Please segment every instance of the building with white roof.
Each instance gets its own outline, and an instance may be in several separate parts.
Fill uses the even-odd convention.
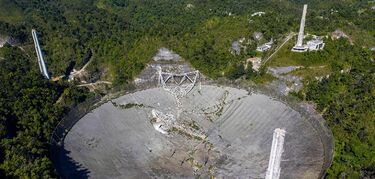
[[[325,44],[323,41],[323,40],[316,38],[307,42],[307,46],[309,51],[315,51],[320,50],[324,48]]]
[[[0,48],[3,47],[7,42],[8,44],[9,38],[10,37],[1,37],[0,35]]]
[[[270,39],[272,40],[268,42],[257,47],[256,50],[256,51],[263,52],[268,50],[272,47],[273,41],[273,39]]]

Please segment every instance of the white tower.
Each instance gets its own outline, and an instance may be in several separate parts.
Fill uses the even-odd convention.
[[[34,42],[36,53],[37,54],[39,67],[42,74],[45,78],[50,79],[45,62],[43,56],[42,52],[40,48],[39,42],[37,37],[36,30],[34,29],[32,29],[32,35]]]
[[[269,163],[265,179],[279,179],[280,175],[281,167],[280,169],[281,158],[283,151],[284,139],[286,131],[283,129],[277,128],[274,130],[272,144],[270,155]]]
[[[305,4],[303,8],[302,19],[301,17],[300,27],[298,35],[297,43],[296,44],[292,49],[292,51],[297,52],[303,52],[307,51],[308,47],[304,45],[303,44],[304,33],[305,19],[307,11],[307,4]]]

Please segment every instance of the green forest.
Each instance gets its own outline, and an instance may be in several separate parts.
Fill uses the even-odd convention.
[[[1,161],[0,168],[0,174],[1,178],[7,177],[16,178],[48,178],[56,176],[49,157],[49,141],[52,131],[61,117],[68,111],[70,107],[85,100],[90,95],[87,91],[73,87],[66,83],[52,83],[46,80],[42,77],[37,69],[37,64],[34,63],[35,59],[26,56],[19,48],[7,46],[0,49],[1,54],[5,57],[0,62],[0,79],[1,83],[0,90],[0,135],[1,139],[0,148],[0,157]],[[58,100],[62,98],[65,100]]]
[[[319,81],[315,80],[309,81],[307,87],[298,94],[301,99],[315,102],[318,110],[327,122],[334,136],[334,160],[332,166],[328,171],[327,178],[335,178],[339,177],[354,178],[374,177],[375,157],[375,138],[373,134],[375,130],[375,62],[368,60],[374,57],[373,53],[360,47],[353,46],[346,40],[342,40],[330,49],[337,51],[334,56],[330,56],[334,62],[331,65],[332,73],[328,76]]]
[[[63,80],[56,82],[46,80],[40,75],[30,29],[37,29],[49,73],[54,77],[64,75],[69,67],[79,69],[86,63],[86,57],[92,55],[94,60],[87,69],[101,79],[113,82],[113,87],[122,90],[139,74],[159,48],[166,47],[176,52],[204,74],[212,79],[227,78],[231,80],[242,79],[259,83],[271,80],[263,68],[258,74],[250,69],[245,70],[243,65],[246,59],[254,56],[267,57],[269,53],[259,53],[255,51],[256,46],[273,38],[277,46],[287,34],[298,30],[302,4],[309,3],[309,9],[305,29],[307,33],[325,36],[339,28],[350,36],[349,40],[327,40],[324,51],[302,54],[288,54],[282,50],[276,57],[281,56],[288,57],[280,63],[272,60],[266,65],[290,62],[301,64],[306,67],[317,65],[326,65],[329,76],[319,81],[312,77],[304,79],[305,88],[296,95],[302,100],[314,102],[333,132],[335,144],[334,161],[325,178],[352,178],[375,177],[375,73],[374,52],[368,49],[375,46],[375,18],[374,1],[308,0],[288,0],[281,3],[277,0],[156,0],[152,1],[140,0],[63,0],[59,1],[37,0],[0,0],[0,37],[9,36],[15,39],[14,46],[6,45],[0,49],[0,178],[59,178],[49,157],[49,139],[54,128],[71,107],[84,101],[94,94]],[[250,41],[238,56],[231,54],[230,50],[232,42],[244,37]],[[263,40],[255,41],[251,35],[255,32],[262,32]],[[259,11],[267,12],[261,16],[250,16]]]

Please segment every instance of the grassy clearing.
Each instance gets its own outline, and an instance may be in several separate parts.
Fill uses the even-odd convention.
[[[301,68],[293,71],[288,74],[299,76],[304,78],[305,79],[313,79],[316,77],[320,77],[325,76],[331,73],[331,67],[329,66],[312,66],[305,68]]]
[[[288,66],[300,66],[301,64],[299,59],[302,58],[303,55],[300,53],[295,53],[290,50],[294,45],[295,43],[295,38],[294,38],[290,40],[271,58],[270,58],[266,65],[269,66],[275,67]]]
[[[359,60],[358,57],[361,53],[368,53],[366,49],[364,49],[360,52],[355,50],[356,45],[351,45],[347,39],[333,40],[326,38],[324,40],[326,44],[324,49],[316,52],[296,53],[290,50],[294,44],[293,40],[289,42],[272,58],[267,62],[266,67],[296,66],[302,66],[303,68],[296,70],[291,73],[292,74],[303,77],[306,79],[312,79],[318,77],[325,76],[329,74],[334,70],[343,70],[350,69],[353,64],[354,63]]]
[[[296,41],[296,37],[295,37],[289,41],[268,61],[266,65],[269,66],[273,67],[292,66],[302,66],[306,67],[311,66],[318,66],[327,65],[328,61],[322,60],[313,60],[309,58],[310,54],[315,56],[320,55],[324,52],[323,51],[313,52],[300,53],[291,51],[292,47],[294,46]]]
[[[303,53],[299,53],[291,52],[292,51],[290,49],[294,46],[295,40],[290,40],[285,46],[280,49],[278,53],[267,62],[266,66],[268,67],[272,67],[295,66],[303,66],[303,68],[297,69],[288,74],[290,74],[303,77],[305,79],[314,79],[315,77],[324,76],[330,73],[330,67],[329,63],[322,62],[306,61],[307,60],[304,55]],[[257,81],[263,83],[272,80],[270,77],[262,77]],[[311,52],[314,53],[316,52]]]
[[[253,78],[252,81],[256,83],[257,84],[265,84],[269,82],[271,82],[276,79],[278,79],[274,77],[270,74],[266,73],[267,74],[260,75]]]

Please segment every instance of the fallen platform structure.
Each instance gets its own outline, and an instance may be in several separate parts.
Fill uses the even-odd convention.
[[[197,80],[198,77],[199,79],[199,71],[195,71],[178,74],[175,73],[163,72],[161,68],[159,70],[159,83],[163,88],[171,93],[174,97],[179,98],[180,98],[187,95],[192,89],[195,85]]]

